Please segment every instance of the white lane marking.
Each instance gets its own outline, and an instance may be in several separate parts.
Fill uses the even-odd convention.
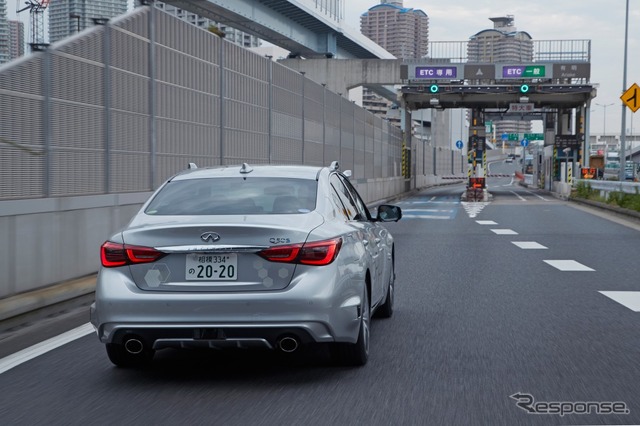
[[[490,220],[476,220],[477,223],[481,225],[497,225],[498,223],[494,221]]]
[[[588,267],[576,261],[572,260],[544,260],[544,262],[552,266],[561,271],[594,271],[594,269]]]
[[[498,235],[518,235],[518,233],[517,232],[510,229],[491,229],[491,231]]]
[[[446,209],[418,209],[408,208],[406,209],[402,209],[403,216],[404,218],[404,215],[405,211],[409,213],[414,212],[418,212],[439,213],[454,213],[455,211],[456,210]]]
[[[524,191],[527,193],[535,196],[544,201],[548,201],[547,199],[541,196],[540,195],[530,191]]]
[[[524,241],[512,241],[512,243],[522,249],[547,249],[547,247],[540,244],[536,242]]]
[[[406,215],[405,216],[404,211],[402,216],[403,218],[422,219],[444,219],[442,220],[448,219],[452,219],[452,216],[447,216],[427,215]]]
[[[459,201],[442,201],[422,200],[418,200],[414,201],[404,201],[397,204],[401,206],[406,205],[424,205],[443,204],[447,204],[456,205],[460,203]]]
[[[49,339],[1,359],[0,360],[0,374],[1,374],[21,364],[59,347],[64,345],[70,342],[95,332],[94,327],[89,323],[88,323]]]
[[[522,201],[523,201],[523,202],[527,200],[515,192],[513,191],[509,191],[517,197]]]
[[[602,294],[630,309],[635,312],[640,312],[640,292],[636,291],[598,291]]]

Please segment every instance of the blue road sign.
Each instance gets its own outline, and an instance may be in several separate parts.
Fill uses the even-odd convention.
[[[523,139],[521,142],[521,146],[526,147],[528,146],[529,142],[529,140],[527,139]]]
[[[456,140],[456,146],[458,149],[462,149],[464,145],[463,141],[462,140],[458,140],[457,142]]]
[[[504,141],[508,140],[509,136],[509,134],[508,133],[504,133],[501,135],[501,139]]]

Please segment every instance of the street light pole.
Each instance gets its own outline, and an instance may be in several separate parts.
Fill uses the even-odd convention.
[[[621,104],[622,110],[621,126],[620,147],[621,155],[622,155],[619,173],[619,181],[625,181],[626,149],[625,144],[626,122],[626,106],[623,101]],[[629,0],[626,0],[625,27],[624,57],[623,68],[623,83],[622,94],[627,90],[627,80],[628,36],[629,12]]]
[[[603,137],[606,137],[606,110],[608,106],[610,106],[614,105],[614,103],[606,104],[602,104],[596,103],[596,105],[603,107],[604,112],[603,125]]]

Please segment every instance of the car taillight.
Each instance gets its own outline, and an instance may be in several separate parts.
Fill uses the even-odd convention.
[[[115,267],[134,264],[154,262],[164,256],[165,254],[153,248],[114,243],[115,242],[106,241],[101,247],[101,262],[103,267]]]
[[[271,247],[258,253],[261,257],[273,262],[294,263],[319,266],[327,265],[333,262],[338,254],[342,244],[342,238],[335,238],[335,239],[282,246]]]

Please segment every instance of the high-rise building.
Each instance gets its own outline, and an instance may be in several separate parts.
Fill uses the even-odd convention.
[[[52,0],[49,5],[48,9],[49,25],[49,41],[52,43],[69,36],[86,28],[95,25],[94,19],[110,19],[119,15],[126,13],[128,8],[128,0]]]
[[[518,31],[514,25],[514,16],[508,15],[504,17],[489,18],[494,24],[494,28],[483,30],[470,37],[467,47],[468,62],[478,62],[509,63],[525,64],[533,61],[533,39],[527,32]],[[530,121],[522,121],[508,120],[494,123],[497,136],[506,133],[530,133],[532,126]]]
[[[467,49],[468,62],[510,62],[525,63],[533,60],[533,43],[532,38],[527,32],[517,31],[514,25],[514,16],[509,15],[505,17],[499,17],[489,18],[494,24],[494,28],[483,30],[470,37]]]
[[[0,63],[4,63],[9,61],[10,57],[10,39],[9,26],[7,18],[7,10],[6,8],[7,4],[6,0],[0,0]]]
[[[9,23],[10,40],[9,55],[9,59],[12,60],[24,55],[25,51],[25,34],[24,23],[20,21],[14,20],[10,20]]]
[[[419,9],[405,8],[402,0],[381,0],[380,4],[370,7],[360,18],[360,27],[361,33],[398,58],[405,59],[421,58],[427,55],[428,48],[429,19],[426,13]],[[377,95],[366,88],[363,92],[363,107],[374,114],[388,119],[393,124],[400,126],[400,118],[392,102]],[[423,122],[420,127],[424,128]]]
[[[369,38],[376,43],[398,58],[421,58],[427,55],[428,50],[429,19],[426,13],[419,9],[405,8],[402,0],[381,0],[381,4],[372,7],[360,17],[362,34]]]
[[[261,43],[259,38],[257,37],[220,23],[216,22],[193,13],[158,1],[154,3],[156,7],[165,11],[166,12],[201,28],[207,29],[212,26],[217,28],[220,32],[224,34],[225,39],[235,44],[248,48],[258,47]]]

